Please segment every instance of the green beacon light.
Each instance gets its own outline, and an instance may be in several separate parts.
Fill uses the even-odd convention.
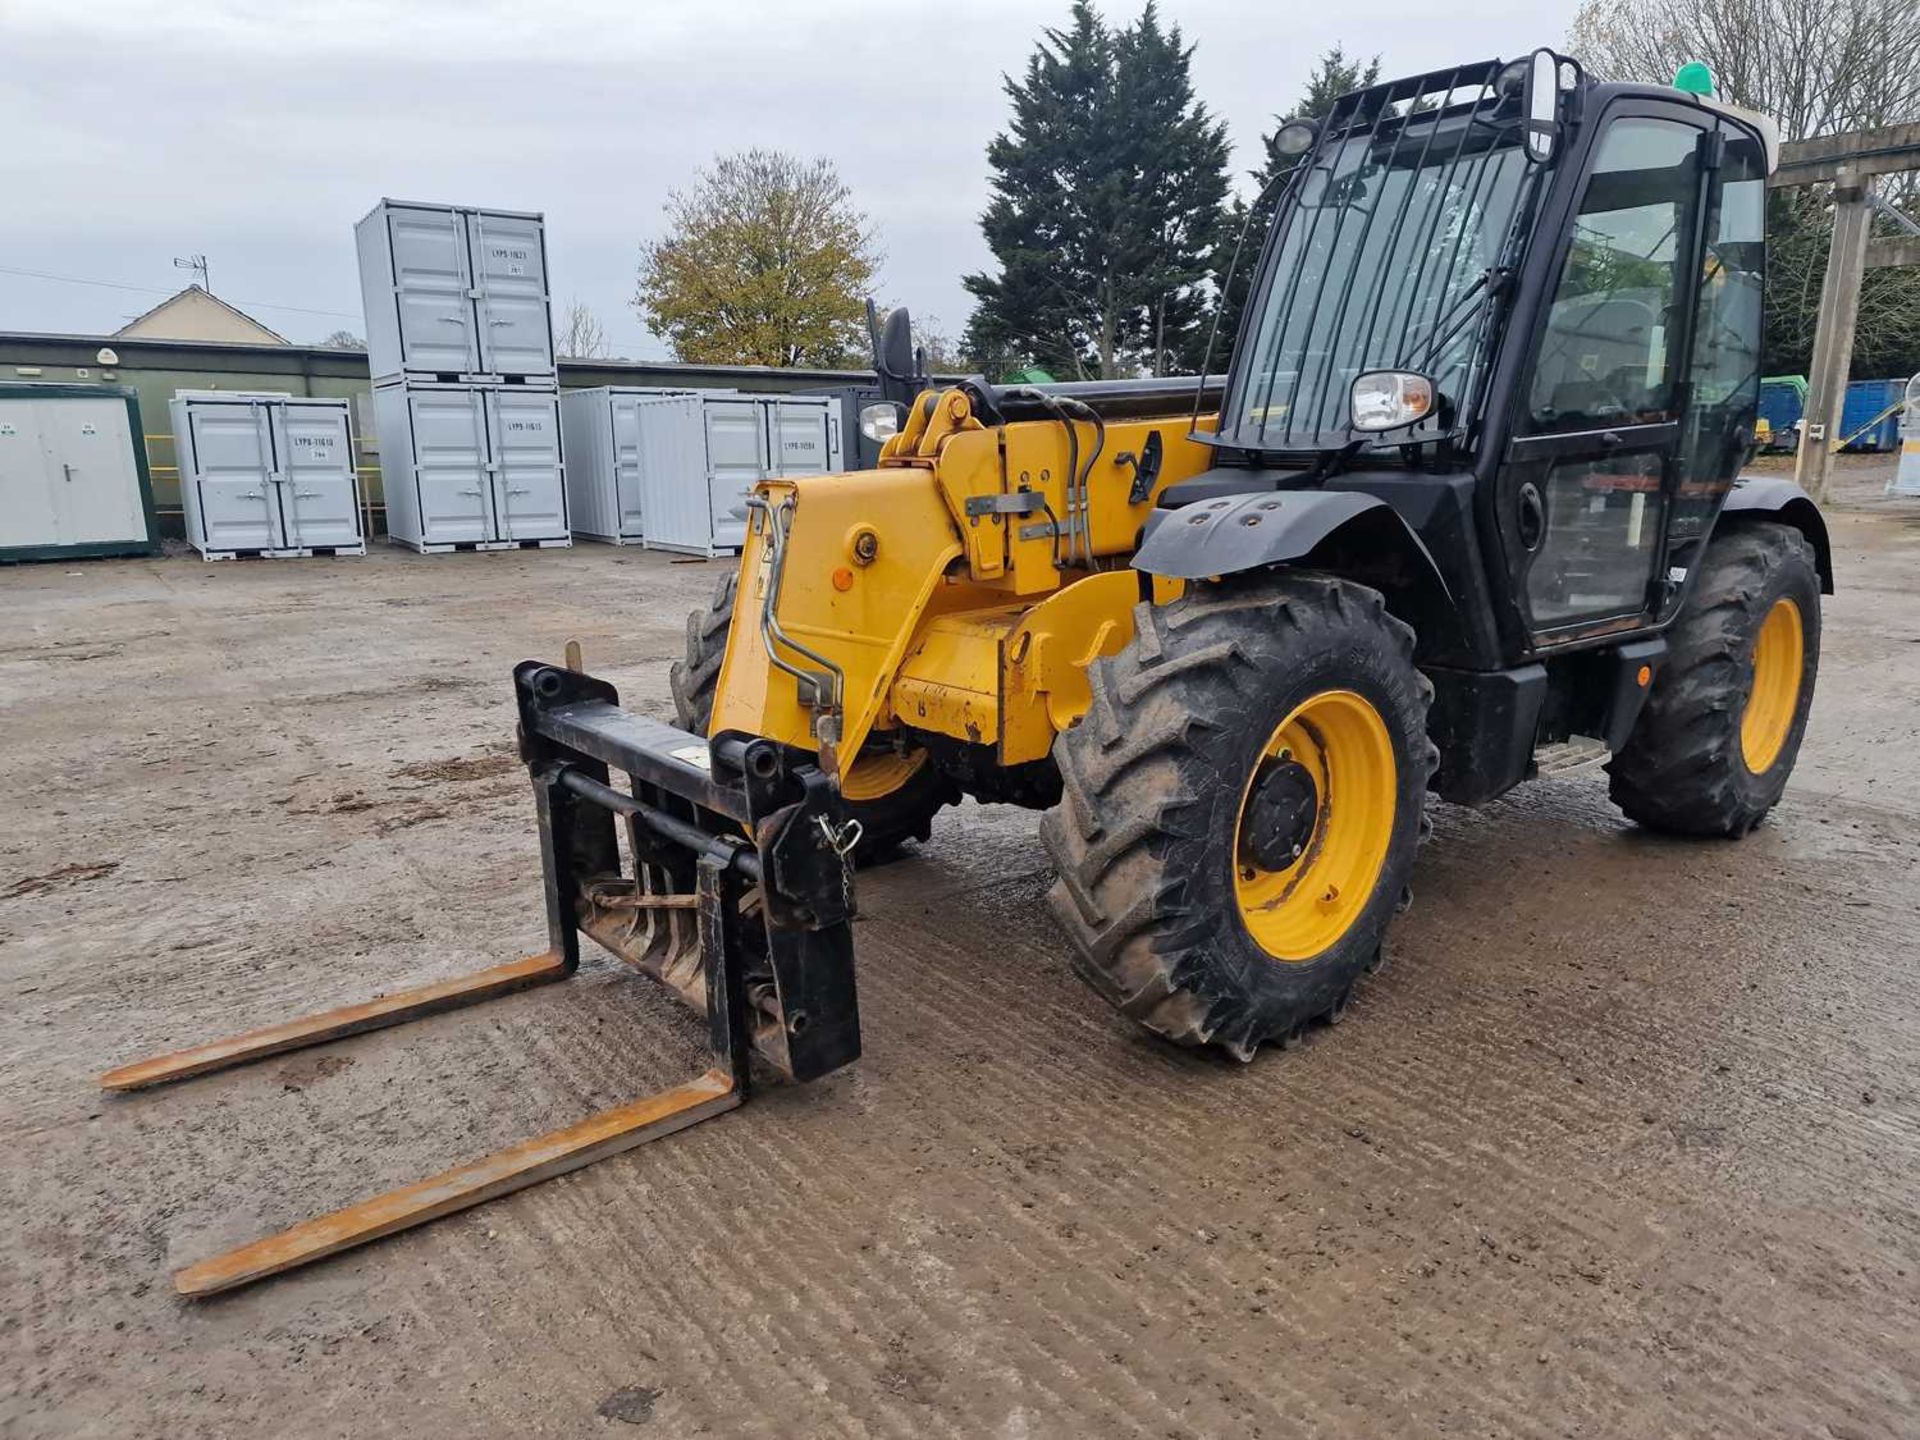
[[[1716,87],[1712,73],[1706,62],[1694,61],[1683,65],[1676,71],[1672,87],[1685,93],[1708,98],[1714,97]]]

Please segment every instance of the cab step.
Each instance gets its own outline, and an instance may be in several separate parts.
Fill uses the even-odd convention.
[[[1603,740],[1586,736],[1573,736],[1564,741],[1538,746],[1534,752],[1533,763],[1536,778],[1559,777],[1588,769],[1608,759],[1612,753]]]

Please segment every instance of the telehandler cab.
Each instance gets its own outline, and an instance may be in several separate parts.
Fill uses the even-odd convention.
[[[1609,755],[1610,795],[1637,823],[1671,833],[1739,837],[1779,800],[1807,723],[1832,560],[1821,514],[1791,483],[1735,477],[1753,442],[1759,372],[1765,183],[1779,149],[1772,124],[1695,92],[1590,81],[1574,62],[1544,50],[1370,86],[1278,136],[1293,155],[1224,380],[927,387],[896,312],[875,361],[893,403],[872,420],[893,429],[874,471],[763,482],[752,496],[745,552],[690,630],[672,685],[682,730],[623,712],[612,687],[572,666],[524,662],[516,672],[521,744],[538,801],[551,950],[525,961],[112,1072],[105,1084],[136,1089],[570,974],[582,931],[707,1012],[715,1061],[701,1079],[181,1272],[184,1293],[224,1289],[531,1183],[739,1104],[752,1051],[788,1079],[817,1078],[859,1055],[851,929],[854,863],[884,856],[964,795],[1046,809],[1040,832],[1059,872],[1052,898],[1084,978],[1125,1013],[1167,1038],[1240,1056],[1342,1016],[1408,894],[1427,794],[1474,805],[1536,774]]]

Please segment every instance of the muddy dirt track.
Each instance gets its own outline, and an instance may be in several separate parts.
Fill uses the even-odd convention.
[[[302,1273],[201,1305],[172,1297],[171,1268],[683,1077],[700,1054],[696,1018],[597,953],[571,983],[143,1096],[103,1099],[94,1072],[156,1050],[514,958],[543,940],[529,796],[510,749],[509,666],[575,638],[636,709],[668,715],[667,667],[717,567],[611,550],[204,566],[196,557],[0,571],[0,1005],[0,1434],[11,1436],[1270,1436],[1903,1437],[1920,1429],[1920,508],[1865,501],[1834,516],[1839,579],[1810,739],[1783,807],[1744,844],[1676,844],[1636,833],[1609,807],[1598,771],[1538,784],[1477,812],[1442,808],[1389,958],[1343,1027],[1243,1068],[1150,1044],[1072,978],[1042,899],[1050,878],[1028,813],[969,807],[912,858],[863,878],[858,936],[867,1055],[855,1068],[647,1148]]]

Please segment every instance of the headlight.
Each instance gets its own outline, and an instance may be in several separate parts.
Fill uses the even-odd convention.
[[[1272,148],[1277,154],[1293,157],[1303,155],[1312,148],[1318,136],[1318,122],[1308,117],[1285,121],[1276,131],[1272,139]]]
[[[895,435],[899,428],[899,413],[895,405],[890,402],[880,402],[862,408],[859,415],[859,424],[861,432],[868,440],[884,441]]]
[[[1351,423],[1355,430],[1372,433],[1390,430],[1414,424],[1429,415],[1434,407],[1434,386],[1429,378],[1417,372],[1374,371],[1361,374],[1353,382],[1350,394]]]

